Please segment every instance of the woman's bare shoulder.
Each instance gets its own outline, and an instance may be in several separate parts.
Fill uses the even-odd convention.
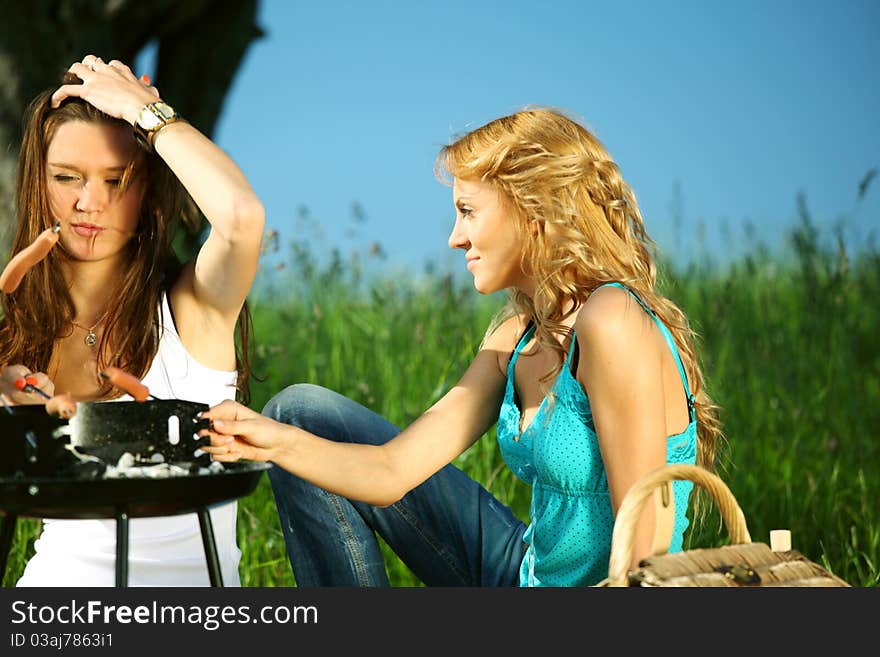
[[[650,333],[652,322],[649,316],[629,292],[616,286],[604,286],[592,293],[578,311],[574,326],[581,348],[608,347],[626,349]]]
[[[516,343],[526,327],[527,321],[524,314],[518,313],[507,318],[488,330],[483,342],[483,347],[504,351],[511,351],[515,348]]]
[[[518,313],[506,318],[488,331],[481,346],[481,351],[490,351],[494,353],[499,371],[506,376],[509,359],[527,325],[525,314]]]

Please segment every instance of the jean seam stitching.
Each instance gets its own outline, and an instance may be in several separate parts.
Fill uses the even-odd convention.
[[[344,511],[339,496],[336,495],[319,488],[326,497],[335,514],[337,522],[342,531],[347,550],[351,556],[358,583],[362,586],[369,586],[371,582],[369,578],[365,559],[359,543]]]
[[[467,576],[467,572],[460,570],[450,556],[448,550],[443,549],[442,545],[432,540],[429,535],[422,531],[421,527],[416,517],[408,513],[404,505],[396,503],[390,507],[400,514],[404,521],[415,531],[420,535],[423,539],[448,566],[456,573],[463,584],[468,584],[469,580]]]

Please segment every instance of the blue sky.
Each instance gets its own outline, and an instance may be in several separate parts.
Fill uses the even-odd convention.
[[[452,218],[451,191],[432,176],[437,149],[457,134],[530,104],[558,106],[582,118],[605,144],[636,193],[649,230],[663,252],[682,260],[706,250],[720,257],[741,252],[747,239],[744,224],[751,224],[762,241],[775,245],[797,219],[796,196],[802,191],[817,223],[829,227],[846,215],[847,239],[857,248],[880,223],[880,180],[875,180],[858,208],[855,203],[858,184],[871,168],[880,167],[880,2],[868,1],[613,2],[565,1],[323,2],[314,3],[262,0],[258,22],[267,34],[251,46],[228,96],[213,138],[239,162],[267,207],[269,226],[279,231],[282,242],[309,236],[319,251],[337,247],[345,254],[377,241],[388,255],[385,265],[420,271],[428,259],[445,270],[463,269],[462,257],[445,247]],[[296,220],[298,208],[306,207],[320,232],[305,230]],[[361,205],[367,220],[353,222],[352,203]]]

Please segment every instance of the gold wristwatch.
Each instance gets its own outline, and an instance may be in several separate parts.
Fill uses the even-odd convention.
[[[148,150],[153,152],[153,142],[158,131],[170,124],[183,119],[170,105],[162,101],[156,101],[146,105],[141,109],[133,126],[135,136],[138,142]]]

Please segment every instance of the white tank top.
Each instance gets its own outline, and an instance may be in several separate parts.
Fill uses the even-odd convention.
[[[42,533],[34,544],[35,554],[29,561],[16,586],[115,586],[116,520],[60,520],[44,519]],[[207,564],[197,514],[189,514],[149,518],[134,518],[129,521],[129,586],[210,586]],[[214,405],[225,399],[235,399],[237,372],[215,370],[200,364],[186,350],[176,330],[167,297],[162,294],[162,330],[157,353],[143,382],[157,398],[186,400]],[[211,508],[210,512],[224,586],[240,586],[238,567],[241,554],[236,542],[237,503],[233,501]],[[114,401],[131,401],[132,397],[126,395]]]

